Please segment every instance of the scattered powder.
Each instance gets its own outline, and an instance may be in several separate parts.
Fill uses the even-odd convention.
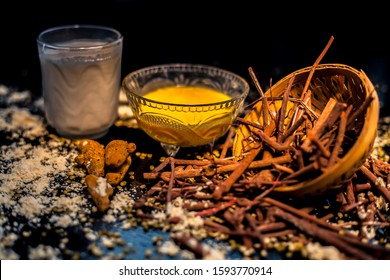
[[[317,243],[311,243],[307,244],[306,248],[308,255],[310,259],[323,260],[338,260],[343,259],[343,258],[340,253],[335,247],[331,246],[323,246],[316,242]]]
[[[42,210],[44,207],[40,198],[36,198],[31,196],[25,196],[21,198],[18,201],[20,205],[19,210],[20,208],[19,213],[23,215],[28,219],[32,219],[37,216],[41,216],[42,212]]]
[[[96,189],[98,194],[103,197],[106,195],[106,190],[107,188],[111,188],[111,185],[107,183],[107,181],[106,179],[102,177],[98,177],[97,182],[96,180],[97,185]]]
[[[6,86],[2,85],[0,85],[0,96],[4,96],[8,94],[9,90]]]
[[[98,237],[95,233],[91,232],[87,232],[85,235],[86,238],[91,241],[94,241],[98,239]]]
[[[113,215],[109,213],[105,214],[107,215],[104,215],[102,219],[104,219],[102,220],[108,223],[113,223],[117,221],[116,217]]]
[[[51,205],[52,207],[48,210],[50,211],[54,209],[60,210],[64,212],[76,212],[81,210],[84,206],[88,205],[86,197],[78,195],[79,194],[72,193],[67,196],[54,197],[51,201]],[[83,187],[81,186],[77,186],[81,188]]]
[[[162,245],[157,248],[159,249],[157,249],[159,253],[171,256],[176,256],[180,251],[181,250],[179,246],[174,243],[174,242],[170,240],[166,240]]]
[[[78,153],[76,147],[69,139],[65,139],[49,133],[43,113],[43,98],[34,99],[29,91],[18,92],[0,85],[0,135],[1,139],[0,158],[0,259],[53,259],[74,258],[78,253],[71,254],[73,249],[67,248],[69,240],[65,229],[86,232],[86,240],[93,242],[104,242],[107,246],[108,238],[102,239],[100,232],[93,228],[92,221],[94,205],[84,185],[85,170],[77,167],[74,160]],[[117,192],[112,198],[112,203],[109,214],[103,219],[112,223],[117,221],[117,215],[127,210],[134,202],[129,192]],[[48,240],[53,233],[46,232],[54,228],[62,229],[58,232],[60,241],[46,241],[36,246],[29,246],[26,254],[20,255],[13,250],[13,246],[18,243],[35,244],[34,235],[37,231]],[[105,193],[105,188],[99,188],[100,192]]]
[[[205,246],[208,253],[206,255],[204,259],[207,260],[225,260],[226,258],[226,250],[222,248],[215,248],[209,247],[206,245],[202,245]]]
[[[15,103],[30,101],[31,99],[31,93],[28,91],[24,91],[20,92],[16,91],[14,91],[10,93],[8,97],[8,103],[12,104]]]
[[[29,259],[42,260],[56,260],[60,258],[60,253],[59,249],[51,247],[52,246],[46,246],[41,244],[34,248],[30,248],[29,251],[29,256],[28,254]]]
[[[188,229],[196,229],[203,230],[203,219],[199,216],[196,215],[196,212],[186,210],[183,204],[184,204],[183,198],[177,196],[172,202],[167,204],[166,213],[158,212],[154,213],[155,218],[161,220],[165,220],[168,218],[177,217],[181,218],[179,222],[173,225],[171,230],[174,232],[182,232]]]
[[[9,247],[13,246],[18,237],[17,234],[13,233],[10,233],[10,234],[4,237],[3,241],[3,245],[7,247]]]
[[[68,227],[77,225],[79,223],[77,219],[76,220],[73,213],[70,215],[66,214],[60,215],[54,215],[50,218],[50,222],[54,224],[57,227],[66,228]]]
[[[102,243],[105,247],[110,248],[111,248],[115,247],[115,243],[114,240],[104,235],[103,237],[102,235]]]
[[[31,139],[44,135],[47,132],[44,125],[44,120],[38,116],[33,115],[29,112],[27,108],[20,108],[13,105],[5,109],[0,110],[0,127],[3,131],[14,132],[15,138],[18,136],[22,136]],[[21,135],[16,134],[19,132]]]
[[[133,204],[134,204],[134,200],[129,192],[123,192],[116,195],[115,195],[111,201],[111,209],[109,209],[110,214],[111,212],[116,215],[126,212],[126,210],[131,209]]]

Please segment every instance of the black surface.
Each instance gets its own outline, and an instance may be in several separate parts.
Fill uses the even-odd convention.
[[[384,2],[378,4],[373,1],[360,5],[355,2],[341,4],[333,1],[301,4],[296,1],[283,2],[279,1],[212,1],[110,0],[100,1],[82,0],[52,1],[3,1],[0,5],[2,14],[0,18],[1,50],[0,83],[27,89],[38,95],[40,94],[40,70],[35,39],[40,31],[57,25],[83,23],[106,25],[116,28],[125,36],[122,69],[122,76],[138,68],[155,64],[175,62],[189,62],[216,65],[240,74],[249,80],[248,67],[253,67],[263,88],[277,81],[295,70],[312,65],[326,45],[332,35],[336,38],[321,62],[346,64],[364,71],[376,86],[382,105],[381,115],[389,115],[389,68],[388,15]]]
[[[119,30],[125,36],[122,65],[122,76],[139,68],[161,63],[186,62],[215,65],[235,72],[250,80],[247,67],[253,67],[261,83],[264,88],[296,70],[313,64],[333,34],[335,40],[321,62],[346,64],[365,71],[377,89],[381,102],[381,115],[390,115],[389,70],[390,47],[388,41],[388,11],[383,2],[379,5],[371,1],[360,6],[357,2],[345,3],[317,2],[302,5],[293,0],[287,3],[279,1],[210,1],[111,0],[107,1],[75,0],[45,2],[44,1],[3,1],[0,5],[0,30],[1,34],[0,51],[0,84],[29,90],[36,95],[40,95],[41,86],[40,69],[35,39],[40,31],[50,27],[65,24],[85,23],[111,26]],[[133,240],[137,236],[145,239],[135,241],[150,247],[150,233],[138,234],[143,230],[139,228],[124,234],[135,234],[127,237]],[[144,258],[144,251],[129,254],[129,258]],[[83,248],[86,244],[76,238],[71,246]],[[90,255],[82,255],[81,258],[94,258]],[[23,250],[25,244],[15,244]],[[240,258],[234,254],[231,258]]]

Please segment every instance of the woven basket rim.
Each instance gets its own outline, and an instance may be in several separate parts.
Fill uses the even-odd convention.
[[[364,72],[348,65],[329,63],[327,64],[320,64],[314,69],[313,78],[328,72],[332,75],[342,74],[359,79],[365,93],[365,98],[372,96],[373,100],[367,109],[364,123],[359,137],[349,150],[338,162],[316,178],[289,186],[281,186],[274,189],[275,192],[301,195],[317,193],[321,193],[325,190],[331,189],[339,186],[341,182],[352,175],[363,163],[366,158],[372,150],[377,131],[377,126],[379,119],[379,101],[377,93],[370,80]],[[278,96],[278,92],[283,91],[293,76],[300,81],[292,83],[295,84],[303,82],[303,79],[307,80],[314,66],[308,66],[297,70],[286,76],[270,87],[264,94],[266,96]]]

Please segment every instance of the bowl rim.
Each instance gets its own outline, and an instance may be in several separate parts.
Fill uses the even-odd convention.
[[[229,103],[234,103],[240,100],[246,99],[250,91],[250,86],[247,80],[243,77],[233,72],[216,66],[204,64],[192,63],[168,63],[164,64],[158,64],[145,67],[136,70],[131,72],[124,77],[122,81],[122,87],[126,95],[130,94],[138,99],[146,101],[151,103],[164,105],[171,106],[192,107],[209,106],[219,105]],[[139,75],[140,73],[157,69],[163,69],[162,68],[176,69],[174,68],[182,69],[190,68],[195,69],[207,69],[220,72],[233,77],[238,81],[244,86],[244,91],[236,97],[232,97],[227,100],[223,101],[209,103],[191,104],[187,104],[168,102],[158,101],[151,99],[146,98],[131,91],[127,87],[127,80],[134,76]]]

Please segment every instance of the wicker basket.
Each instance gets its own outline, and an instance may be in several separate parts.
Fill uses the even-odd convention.
[[[347,132],[350,143],[348,147],[344,147],[344,151],[335,164],[317,174],[313,177],[302,178],[298,183],[277,186],[274,190],[276,192],[302,196],[307,194],[314,195],[332,189],[338,188],[351,178],[368,157],[372,151],[377,132],[377,127],[379,116],[379,103],[377,94],[374,87],[369,79],[363,71],[359,71],[349,66],[340,64],[320,64],[315,69],[308,88],[312,93],[310,101],[313,114],[320,115],[330,98],[352,106],[352,113],[362,106],[367,98],[373,98],[367,108],[353,123]],[[289,99],[300,99],[302,93],[309,78],[312,67],[306,67],[290,74],[282,79],[270,88],[264,95],[280,100],[293,77]],[[251,137],[254,128],[248,125],[240,124],[234,140],[233,155],[241,159],[254,143],[247,142]],[[243,119],[253,122],[262,123],[262,102],[257,102]],[[292,120],[296,104],[289,101],[285,121],[286,126]],[[279,101],[269,107],[276,117],[281,106]]]

